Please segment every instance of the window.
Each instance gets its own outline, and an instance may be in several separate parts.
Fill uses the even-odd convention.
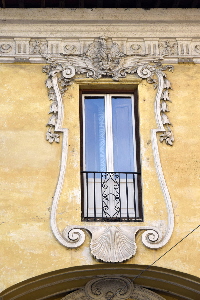
[[[133,94],[82,94],[82,101],[83,137],[83,161],[82,182],[84,203],[83,208],[83,219],[90,221],[142,221],[141,186],[141,178],[139,160],[139,145],[138,122],[137,112]]]

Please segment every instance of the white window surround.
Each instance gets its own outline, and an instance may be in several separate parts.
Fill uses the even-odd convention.
[[[167,75],[166,71],[172,71],[173,67],[169,65],[163,66],[160,59],[150,56],[142,56],[127,55],[121,51],[119,45],[110,38],[100,38],[96,39],[82,55],[61,55],[58,59],[50,55],[46,56],[48,64],[42,69],[48,76],[46,83],[49,93],[50,101],[52,98],[52,93],[54,93],[54,98],[50,112],[52,114],[48,123],[49,128],[47,134],[47,140],[50,142],[59,141],[59,133],[63,135],[62,144],[62,151],[60,172],[53,200],[51,212],[51,226],[53,233],[58,241],[64,246],[71,248],[77,247],[83,244],[85,239],[85,235],[84,230],[89,231],[92,237],[90,245],[91,252],[95,258],[99,259],[105,262],[122,262],[132,257],[136,252],[135,234],[140,230],[146,230],[142,235],[142,241],[145,246],[151,249],[157,249],[162,247],[167,244],[172,234],[174,226],[174,214],[170,195],[167,187],[162,168],[159,154],[157,134],[160,134],[160,141],[172,146],[174,139],[167,113],[166,103],[169,99],[170,82],[166,79]],[[140,79],[145,79],[157,89],[154,108],[157,127],[151,130],[151,140],[155,166],[158,177],[165,202],[168,216],[168,220],[165,232],[163,234],[159,228],[152,225],[146,226],[130,226],[123,224],[108,225],[97,226],[85,224],[77,225],[67,225],[62,232],[59,230],[56,219],[57,208],[65,176],[68,145],[68,129],[62,128],[63,118],[63,111],[62,94],[73,81],[76,80],[75,74],[84,74],[86,78],[91,78],[97,83],[99,78],[106,77],[116,82],[124,78],[129,74],[136,74]],[[106,249],[104,243],[105,238],[108,244]]]
[[[19,10],[13,10],[10,14],[4,10],[4,19],[7,20],[1,28],[2,37],[0,45],[1,62],[16,62],[47,63],[43,70],[47,75],[46,85],[49,91],[49,100],[53,100],[50,111],[51,116],[48,125],[47,139],[50,143],[59,141],[59,135],[62,134],[62,150],[59,176],[53,199],[50,219],[52,231],[59,243],[66,247],[73,248],[83,245],[85,238],[85,231],[91,232],[90,250],[94,257],[105,262],[122,262],[132,257],[136,252],[135,234],[140,230],[146,231],[142,234],[142,241],[145,246],[151,249],[157,249],[166,245],[171,237],[174,226],[174,216],[171,198],[164,176],[160,159],[158,145],[158,135],[160,135],[160,141],[172,146],[174,141],[166,103],[169,99],[170,83],[167,79],[167,72],[174,68],[164,63],[177,63],[180,59],[183,63],[192,60],[196,63],[200,62],[200,33],[198,24],[197,31],[193,31],[194,21],[191,17],[185,22],[180,14],[181,24],[177,18],[177,10],[174,11],[173,20],[181,28],[180,35],[170,29],[175,27],[168,25],[172,11],[162,10],[162,16],[157,14],[157,10],[153,10],[154,14],[150,14],[152,26],[146,20],[147,14],[143,15],[143,24],[132,18],[134,10],[127,12],[123,11],[121,20],[117,14],[118,23],[109,10],[105,10],[112,20],[112,25],[108,31],[108,20],[102,19],[99,23],[94,16],[89,20],[89,24],[82,24],[83,17],[79,16],[79,26],[71,13],[66,17],[67,10],[65,10],[65,16],[58,14],[57,17],[64,25],[59,32],[60,22],[52,35],[53,28],[46,21],[46,15],[40,20],[34,9],[34,16],[24,11],[25,17],[22,24],[18,17]],[[63,232],[59,230],[56,219],[57,208],[65,177],[68,145],[68,129],[63,127],[63,101],[62,96],[67,87],[75,81],[78,76],[84,76],[98,83],[99,78],[108,78],[116,82],[121,81],[129,74],[134,75],[153,84],[156,89],[155,103],[154,107],[156,127],[151,130],[151,141],[155,167],[165,203],[167,212],[167,224],[163,232],[151,224],[147,226],[128,225],[122,224],[94,226],[82,223],[74,225],[68,223]],[[157,21],[156,24],[161,30],[155,38],[155,17]],[[140,23],[140,30],[135,31],[135,25]],[[104,33],[109,34],[112,38],[101,37]],[[163,43],[163,50],[161,54],[160,50],[159,43]],[[105,250],[104,243],[105,238],[109,245]],[[52,19],[52,10],[50,10],[49,23]],[[176,54],[173,49],[174,38]],[[45,24],[41,30],[41,22]],[[89,27],[95,29],[92,31],[88,30]],[[68,47],[68,42],[74,47]],[[163,23],[159,23],[163,17]],[[91,24],[97,24],[96,28]],[[186,32],[190,33],[188,38]]]

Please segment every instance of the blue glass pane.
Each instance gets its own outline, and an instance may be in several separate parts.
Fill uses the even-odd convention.
[[[85,99],[85,171],[92,171],[101,172],[106,171],[106,147],[105,124],[105,108],[104,97],[91,96],[87,96]]]
[[[134,163],[133,156],[134,158],[133,151],[134,151],[133,146],[133,132],[132,109],[132,99],[129,97],[122,97],[116,96],[118,97],[112,97],[112,111],[113,141],[114,163],[114,172],[134,172]]]

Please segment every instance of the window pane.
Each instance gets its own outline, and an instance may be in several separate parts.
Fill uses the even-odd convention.
[[[132,108],[132,101],[131,97],[118,97],[120,96],[114,97],[113,95],[112,100],[112,115],[113,137],[113,141],[114,163],[114,172],[130,172],[134,171],[133,150],[133,131]]]
[[[106,171],[106,149],[105,126],[105,108],[104,97],[92,96],[86,96],[85,99],[85,171],[94,171],[99,172]]]

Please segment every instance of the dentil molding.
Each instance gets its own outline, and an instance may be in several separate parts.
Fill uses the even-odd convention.
[[[77,247],[83,244],[85,239],[85,230],[91,233],[92,238],[90,246],[91,252],[94,257],[105,262],[122,262],[132,257],[136,252],[135,234],[140,230],[145,230],[142,236],[142,241],[145,246],[152,249],[157,249],[164,246],[169,240],[172,234],[174,225],[174,217],[171,199],[164,176],[160,160],[157,141],[157,135],[160,134],[160,141],[172,146],[174,139],[168,114],[169,91],[171,87],[170,83],[167,78],[165,71],[172,71],[173,67],[169,65],[162,66],[162,57],[158,58],[153,56],[139,55],[128,55],[122,51],[119,45],[110,38],[96,38],[88,47],[87,51],[82,54],[61,54],[56,58],[52,55],[44,55],[48,63],[43,70],[47,75],[46,85],[48,89],[51,102],[50,112],[51,116],[48,123],[48,129],[46,138],[50,143],[59,142],[62,133],[62,152],[60,170],[58,181],[53,199],[51,214],[51,227],[54,234],[58,241],[64,246],[71,248]],[[165,200],[168,216],[168,223],[166,231],[163,235],[158,228],[151,226],[129,226],[121,223],[120,226],[114,226],[109,223],[103,226],[88,225],[80,226],[67,225],[63,232],[58,229],[56,218],[57,207],[62,189],[66,168],[68,144],[68,130],[62,127],[63,119],[63,108],[62,95],[73,82],[76,74],[85,74],[86,77],[98,80],[103,77],[108,77],[115,81],[125,77],[129,74],[135,74],[140,78],[145,80],[157,89],[154,108],[157,128],[152,130],[151,137],[155,165],[158,177]]]
[[[153,292],[149,290],[138,285],[133,284],[131,280],[125,277],[119,276],[107,277],[109,276],[101,276],[103,277],[96,278],[90,281],[86,284],[84,288],[81,288],[69,294],[60,300],[125,300],[129,299],[138,300],[164,300],[164,298]]]

